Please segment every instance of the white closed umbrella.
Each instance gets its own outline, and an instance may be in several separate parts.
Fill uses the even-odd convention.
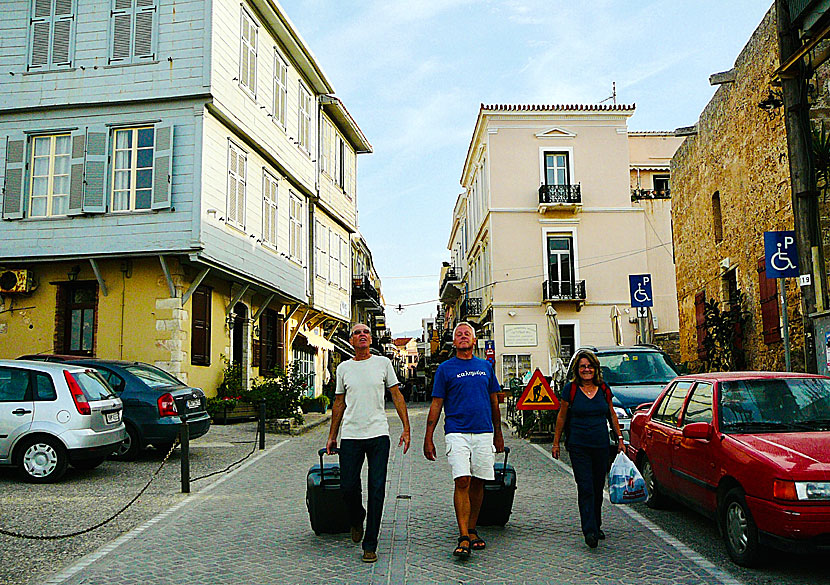
[[[614,339],[615,345],[620,346],[624,345],[623,339],[622,322],[622,315],[617,305],[613,305],[611,312],[611,320],[612,334]]]
[[[547,306],[546,311],[549,340],[549,346],[551,370],[551,376],[555,387],[560,385],[564,382],[566,374],[564,364],[561,358],[561,339],[557,317],[557,313],[551,304]]]

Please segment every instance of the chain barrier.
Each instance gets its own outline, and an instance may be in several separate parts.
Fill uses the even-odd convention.
[[[57,540],[74,537],[91,532],[109,523],[120,515],[139,499],[157,477],[180,442],[177,438],[159,466],[152,475],[148,481],[132,499],[114,514],[108,518],[94,525],[84,529],[64,534],[54,535],[33,535],[0,528],[0,535],[27,540]],[[260,426],[258,423],[252,450],[242,458],[232,463],[223,469],[190,479],[191,482],[202,480],[219,474],[226,473],[252,456],[257,449],[260,432]]]
[[[130,507],[149,487],[158,475],[179,443],[178,438],[168,452],[159,466],[149,480],[133,498],[112,516],[90,527],[84,529],[69,533],[57,535],[34,535],[11,531],[0,528],[0,534],[11,537],[29,540],[56,540],[74,537],[93,531],[107,524],[116,518]]]
[[[216,475],[230,471],[234,467],[240,464],[249,458],[257,450],[260,431],[260,425],[257,423],[257,428],[253,443],[253,448],[249,453],[237,461],[229,465],[224,469],[193,478],[189,479],[192,483]]]

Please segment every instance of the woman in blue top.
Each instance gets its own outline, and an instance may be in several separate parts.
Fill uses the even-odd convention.
[[[566,421],[569,417],[566,441],[577,489],[581,524],[586,544],[592,548],[596,548],[599,540],[605,539],[605,535],[601,528],[601,509],[609,451],[608,429],[606,421],[610,421],[617,438],[618,450],[622,452],[623,442],[618,420],[611,402],[611,391],[603,381],[598,359],[592,351],[582,349],[578,351],[573,361],[574,365],[570,381],[563,390],[560,409],[558,414],[552,450],[553,457],[558,459],[560,455],[560,441]]]

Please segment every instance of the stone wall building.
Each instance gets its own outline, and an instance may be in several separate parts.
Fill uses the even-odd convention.
[[[724,308],[738,301],[749,316],[742,332],[745,368],[755,370],[784,370],[780,306],[776,291],[776,281],[765,279],[763,235],[765,231],[794,229],[786,133],[782,108],[766,111],[758,106],[769,94],[771,75],[779,65],[775,10],[770,10],[741,52],[727,78],[735,80],[722,83],[701,114],[696,125],[672,159],[672,217],[680,327],[681,359],[694,370],[704,369],[702,341],[706,330],[701,325],[702,300],[718,299]],[[799,290],[795,279],[786,279],[790,333],[794,370],[804,368],[804,341]]]

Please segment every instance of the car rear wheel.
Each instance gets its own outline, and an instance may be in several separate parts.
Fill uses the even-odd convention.
[[[746,567],[751,567],[757,564],[760,558],[761,547],[759,543],[758,531],[747,505],[744,493],[741,488],[737,487],[731,489],[724,498],[721,510],[721,516],[724,538],[728,554],[736,564]]]
[[[124,440],[112,454],[112,458],[116,460],[127,461],[135,460],[138,456],[141,448],[141,443],[136,429],[131,425],[127,423],[126,428],[127,434]]]
[[[33,438],[24,442],[18,452],[18,467],[27,482],[36,483],[50,483],[58,481],[66,471],[68,463],[68,456],[64,447],[57,439],[43,436]]]
[[[661,492],[654,473],[653,467],[649,459],[644,455],[640,465],[643,478],[645,482],[649,496],[646,505],[651,508],[658,509],[665,506],[665,497]]]
[[[106,459],[105,455],[104,457],[89,458],[70,462],[73,467],[80,470],[90,470],[95,468],[102,464]]]

